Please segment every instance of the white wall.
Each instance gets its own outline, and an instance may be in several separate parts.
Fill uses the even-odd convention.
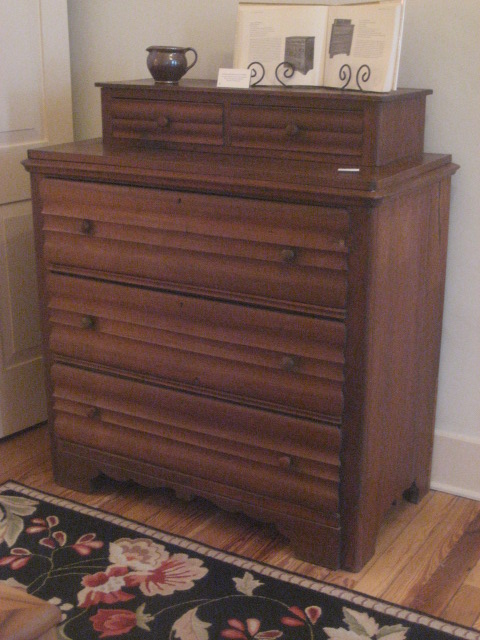
[[[426,151],[449,152],[462,167],[453,179],[446,296],[439,387],[432,487],[480,499],[480,388],[480,181],[477,176],[480,158],[480,0],[408,0],[400,72],[400,86],[432,88],[435,93],[427,99]],[[96,81],[124,80],[148,77],[145,48],[154,44],[192,46],[198,50],[199,62],[189,73],[190,78],[216,78],[218,67],[231,65],[237,0],[79,0],[69,0],[74,119],[77,139],[101,135],[101,124],[99,90],[93,86]]]

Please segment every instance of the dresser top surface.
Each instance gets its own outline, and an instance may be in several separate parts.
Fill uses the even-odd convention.
[[[128,81],[104,82],[97,82],[95,86],[113,90],[128,90],[148,92],[153,96],[158,97],[162,95],[166,96],[183,92],[194,94],[200,92],[207,94],[216,94],[225,96],[252,97],[256,96],[274,98],[316,98],[324,100],[335,101],[339,99],[352,103],[361,102],[388,102],[403,99],[408,96],[428,95],[433,92],[429,89],[413,89],[403,88],[387,93],[379,93],[341,90],[321,87],[303,86],[290,86],[286,87],[274,86],[255,86],[248,89],[228,88],[217,88],[215,80],[197,80],[183,79],[177,84],[158,83],[151,79],[139,79]]]
[[[451,161],[451,156],[446,154],[424,154],[420,159],[400,162],[384,167],[361,167],[354,171],[333,165],[304,161],[226,156],[221,154],[173,151],[143,148],[129,148],[104,144],[100,138],[29,150],[24,166],[30,171],[65,177],[72,175],[86,179],[120,181],[130,181],[167,187],[184,183],[187,189],[196,188],[212,192],[225,190],[226,185],[232,194],[238,189],[242,194],[257,197],[271,197],[275,194],[301,201],[311,201],[324,194],[331,193],[346,197],[381,199],[397,191],[413,179],[426,179],[438,177],[438,172],[453,174],[457,167]]]

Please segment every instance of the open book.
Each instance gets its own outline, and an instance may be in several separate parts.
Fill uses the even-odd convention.
[[[324,4],[289,4],[241,1],[238,8],[234,54],[234,68],[247,68],[251,66],[259,74],[253,63],[260,63],[266,73],[259,84],[270,85],[274,84],[321,86],[379,92],[386,92],[396,89],[404,18],[405,0],[349,0],[325,0]]]

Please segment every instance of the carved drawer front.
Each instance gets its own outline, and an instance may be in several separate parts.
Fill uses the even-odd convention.
[[[291,314],[145,289],[54,274],[50,274],[47,281],[49,293],[50,345],[55,355],[160,379],[164,383],[197,392],[315,417],[321,417],[340,424],[343,407],[343,377],[345,326],[339,321]]]
[[[337,523],[339,506],[340,433],[337,428],[295,418],[183,393],[148,384],[57,364],[52,369],[54,387],[55,433],[61,439],[129,458],[134,454],[137,460],[157,465],[165,479],[174,477],[187,485],[199,479],[216,487],[216,491],[232,497],[238,489],[256,499],[255,493],[262,495],[266,505],[271,507],[288,502],[291,512],[320,511],[332,526]]]
[[[44,180],[42,186],[46,260],[53,266],[102,275],[155,285],[165,288],[286,308],[343,317],[346,304],[347,245],[349,217],[345,210],[247,199],[89,183]]]
[[[117,99],[111,101],[111,129],[109,137],[112,140],[131,140],[152,141],[162,143],[178,143],[217,145],[223,145],[223,105],[181,102]]]
[[[231,113],[231,143],[233,147],[269,150],[282,150],[294,152],[303,152],[319,154],[326,157],[334,156],[350,157],[354,161],[360,162],[363,152],[363,127],[364,115],[362,110],[354,111],[276,108],[255,107],[246,105],[233,106]]]

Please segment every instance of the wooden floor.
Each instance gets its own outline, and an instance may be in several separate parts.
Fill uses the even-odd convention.
[[[13,437],[0,441],[0,484],[10,479],[44,491],[75,500],[197,541],[328,582],[340,585],[470,627],[480,630],[480,502],[431,491],[418,506],[402,502],[391,509],[379,537],[375,556],[360,573],[354,574],[341,571],[333,571],[295,560],[286,540],[279,536],[272,527],[254,522],[239,514],[229,514],[202,500],[183,502],[167,491],[157,491],[107,482],[92,494],[84,494],[62,488],[54,483],[50,464],[48,435],[45,427],[41,426]]]

